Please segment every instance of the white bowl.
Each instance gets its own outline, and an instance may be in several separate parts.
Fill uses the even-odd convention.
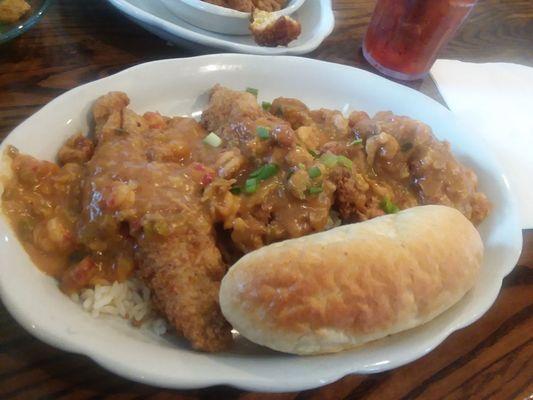
[[[334,18],[331,0],[320,0],[306,1],[296,14],[302,25],[302,34],[293,42],[286,47],[270,47],[260,46],[255,43],[251,35],[225,35],[204,30],[193,25],[170,13],[165,5],[161,1],[131,0],[107,0],[126,16],[144,28],[165,40],[183,47],[188,47],[197,52],[212,52],[213,47],[227,51],[256,54],[273,55],[290,54],[295,55],[306,54],[316,49],[332,31],[334,27]]]
[[[490,308],[499,292],[503,277],[513,269],[521,251],[522,237],[516,210],[504,173],[475,133],[459,125],[451,112],[440,104],[418,92],[365,71],[342,65],[295,57],[218,54],[194,58],[164,60],[139,65],[109,77],[75,88],[56,98],[16,128],[0,146],[1,153],[9,143],[36,157],[52,160],[61,144],[73,133],[88,131],[88,113],[93,102],[99,96],[113,90],[125,91],[131,98],[131,107],[138,112],[157,110],[167,115],[199,115],[206,105],[208,91],[216,82],[235,89],[259,88],[259,100],[270,100],[279,96],[300,98],[312,108],[324,107],[342,110],[345,114],[354,109],[364,110],[372,114],[380,110],[389,110],[421,120],[432,126],[437,136],[450,142],[455,156],[478,173],[480,189],[487,194],[493,205],[492,213],[479,227],[486,249],[482,272],[476,285],[457,305],[425,325],[383,339],[350,351],[321,356],[301,357],[277,353],[240,339],[231,351],[215,354],[194,352],[183,342],[171,336],[156,337],[146,331],[134,328],[120,320],[102,318],[94,319],[60,292],[55,281],[42,273],[34,266],[6,221],[0,218],[0,294],[8,310],[21,325],[41,340],[67,351],[85,354],[104,367],[127,378],[154,385],[175,388],[193,388],[222,384],[258,391],[296,391],[324,385],[351,373],[371,373],[398,367],[422,356],[434,348],[453,332],[472,323]]]
[[[249,25],[251,17],[251,13],[242,12],[208,3],[200,0],[159,0],[175,15],[196,26],[209,31],[225,34],[238,35],[250,35]],[[306,0],[289,0],[287,6],[281,10],[273,13],[278,16],[290,15],[297,11]]]

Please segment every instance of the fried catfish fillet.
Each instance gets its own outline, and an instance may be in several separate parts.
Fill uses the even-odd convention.
[[[201,190],[194,164],[187,156],[190,152],[182,146],[188,140],[180,140],[189,135],[205,135],[204,131],[193,119],[166,119],[153,113],[140,116],[127,108],[129,101],[125,93],[113,92],[99,98],[93,108],[97,142],[93,157],[88,163],[83,188],[83,225],[81,234],[88,247],[103,254],[113,251],[113,240],[118,232],[126,231],[122,240],[132,240],[140,276],[152,290],[154,302],[159,309],[182,335],[189,340],[195,349],[206,351],[218,351],[229,347],[232,339],[229,325],[222,316],[218,301],[219,284],[226,270],[215,242],[212,224],[209,214],[203,209],[200,200]],[[165,143],[172,147],[177,155],[169,158],[169,149],[165,149]]]

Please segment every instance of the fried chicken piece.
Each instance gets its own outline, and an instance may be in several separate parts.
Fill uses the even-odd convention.
[[[288,122],[264,111],[257,101],[256,97],[250,93],[231,90],[216,84],[211,91],[209,106],[202,114],[202,123],[207,131],[215,132],[229,145],[239,147],[242,155],[246,157],[254,157],[259,158],[264,154],[268,153],[271,144],[281,147],[289,148],[294,146],[296,140],[294,132]],[[266,127],[270,133],[273,142],[260,140],[257,135],[257,127]]]
[[[252,1],[250,0],[225,0],[223,7],[224,5],[224,7],[233,9],[238,11],[247,12],[251,12],[254,6]]]
[[[233,122],[240,123],[241,127],[234,126],[233,130],[235,138],[238,142],[251,140],[255,137],[255,133],[248,129],[245,122],[251,121],[258,119],[264,115],[262,109],[258,106],[256,97],[250,93],[246,92],[240,92],[229,89],[217,84],[210,90],[210,98],[208,107],[202,114],[201,120],[206,130],[221,133],[224,127],[231,127]],[[233,138],[229,137],[226,139],[230,140]]]
[[[60,149],[58,153],[58,162],[62,165],[69,163],[73,163],[82,164],[88,161],[92,156],[94,149],[94,143],[89,139],[81,134],[75,134],[67,140],[67,141]]]
[[[387,197],[395,202],[402,204],[404,208],[420,204],[440,204],[456,208],[475,224],[480,223],[487,215],[490,209],[490,204],[486,196],[477,190],[477,177],[474,172],[459,162],[452,154],[449,143],[439,141],[433,134],[430,127],[421,122],[407,117],[394,115],[390,112],[379,112],[372,119],[364,112],[355,112],[350,115],[349,122],[350,129],[363,141],[366,158],[366,162],[372,173],[366,172],[366,176],[376,175],[376,180],[392,188],[395,199],[388,193]],[[348,199],[352,196],[344,196]]]
[[[289,43],[297,39],[301,32],[301,24],[294,19],[288,16],[282,16],[278,17],[273,13],[254,8],[253,15],[253,20],[250,25],[250,29],[256,43],[261,46],[271,47],[284,46],[288,46]]]
[[[272,114],[280,117],[289,122],[291,126],[295,130],[302,126],[308,126],[314,124],[309,109],[304,103],[297,99],[280,97],[275,99],[272,103],[270,110]]]
[[[396,181],[409,184],[418,198],[419,204],[441,204],[455,208],[460,211],[475,224],[479,224],[488,214],[491,206],[485,195],[478,191],[478,183],[476,174],[456,159],[448,142],[438,140],[434,135],[430,127],[422,122],[405,117],[395,115],[390,112],[379,112],[370,121],[374,126],[374,134],[367,137],[365,146],[368,157],[368,163],[379,176],[390,176]],[[355,126],[357,128],[360,124],[367,125],[362,118]]]
[[[31,6],[24,0],[4,0],[0,2],[0,23],[14,23],[20,19],[31,10]]]
[[[283,8],[286,4],[287,0],[203,0],[206,2],[216,5],[232,9],[243,12],[251,12],[255,8],[266,11],[277,11]]]
[[[95,122],[95,136],[97,140],[103,140],[105,132],[115,133],[116,129],[120,128],[122,121],[122,111],[129,103],[129,99],[125,93],[119,92],[111,92],[106,95],[99,98],[93,106],[92,111],[93,118]]]
[[[307,163],[309,168],[316,163],[311,154],[297,144],[297,137],[288,122],[266,111],[258,104],[255,96],[249,93],[234,91],[217,85],[212,89],[209,105],[202,115],[202,122],[207,130],[215,132],[221,138],[224,145],[240,150],[234,156],[239,162],[231,171],[232,176],[236,178],[229,182],[218,184],[229,188],[234,183],[238,186],[243,184],[249,173],[270,162],[280,167],[280,171],[259,184],[254,194],[238,197],[238,203],[234,201],[231,193],[226,196],[217,191],[209,189],[203,194],[214,206],[212,210],[215,220],[223,224],[224,229],[231,230],[231,237],[236,247],[243,252],[254,250],[266,244],[323,230],[327,223],[335,186],[323,176],[323,181],[311,182],[306,169],[294,174],[291,180],[287,171],[293,172],[297,165]],[[321,184],[322,191],[317,195],[302,195],[309,185]],[[258,137],[258,128],[266,129],[269,133],[268,140]],[[300,176],[308,179],[295,181]],[[224,157],[228,150],[222,149]]]
[[[280,10],[286,6],[287,0],[252,0],[255,8],[261,10],[271,12]]]
[[[389,197],[391,194],[387,188],[382,187],[375,183],[370,184],[368,180],[361,174],[352,175],[349,171],[343,168],[336,168],[332,174],[332,179],[336,185],[335,200],[336,207],[339,211],[342,220],[346,222],[359,222],[386,214],[380,207],[381,200],[384,196],[384,191]]]
[[[203,130],[194,120],[161,123],[161,132],[150,131],[153,115],[147,120],[127,108],[128,100],[124,93],[110,93],[96,101],[93,112],[97,127],[96,135],[99,139],[92,158],[87,165],[87,174],[83,190],[84,225],[89,228],[94,225],[107,228],[98,232],[100,251],[106,253],[106,243],[113,240],[126,224],[129,232],[129,239],[136,242],[136,256],[141,277],[152,290],[154,302],[167,318],[184,337],[189,340],[195,349],[206,351],[218,351],[229,347],[232,339],[230,328],[221,313],[218,301],[218,288],[226,269],[216,245],[210,216],[201,203],[201,183],[204,172],[195,169],[193,164],[166,161],[168,155],[156,139],[162,135],[168,139],[184,132],[179,130]],[[109,228],[108,220],[113,220],[115,228]]]

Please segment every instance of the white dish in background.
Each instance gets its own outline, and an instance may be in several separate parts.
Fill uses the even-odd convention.
[[[34,266],[4,219],[0,217],[0,291],[4,304],[19,323],[35,336],[52,345],[68,351],[85,354],[107,369],[130,379],[154,385],[175,388],[192,388],[225,384],[256,391],[297,391],[324,385],[351,373],[368,373],[388,370],[410,362],[429,352],[454,331],[470,324],[487,311],[498,295],[503,278],[515,265],[521,250],[522,238],[515,207],[502,170],[474,133],[458,125],[452,113],[440,104],[420,93],[365,71],[345,66],[303,58],[221,54],[194,58],[166,60],[142,64],[117,74],[73,89],[55,99],[16,128],[0,146],[2,153],[9,143],[39,158],[52,159],[66,138],[79,131],[88,132],[87,116],[94,99],[110,91],[125,91],[131,99],[131,107],[139,113],[157,110],[166,115],[199,115],[206,105],[208,91],[216,82],[235,89],[259,88],[259,102],[280,96],[300,98],[312,108],[323,107],[342,110],[345,114],[354,109],[364,110],[372,114],[380,110],[389,110],[421,120],[429,124],[439,138],[448,140],[457,159],[475,170],[479,178],[480,189],[486,193],[494,206],[490,215],[479,227],[486,249],[482,272],[476,286],[455,306],[427,324],[383,339],[350,351],[329,355],[301,357],[279,353],[260,347],[240,338],[231,351],[215,354],[195,353],[182,341],[172,336],[155,337],[148,332],[131,327],[121,320],[93,318],[59,291],[54,280],[42,273]]]
[[[206,30],[223,34],[232,35],[250,35],[249,25],[251,17],[251,13],[238,11],[208,3],[201,0],[161,0],[174,15],[188,22],[193,25]],[[289,0],[287,6],[281,10],[273,13],[278,16],[291,15],[301,7],[305,0]]]
[[[331,0],[314,0],[306,1],[293,15],[302,25],[302,32],[298,39],[290,43],[288,47],[263,47],[256,44],[251,35],[244,36],[228,35],[207,31],[197,27],[173,15],[161,0],[107,0],[128,17],[149,31],[164,39],[176,44],[192,47],[197,51],[199,50],[198,44],[210,48],[218,48],[228,51],[244,53],[271,55],[292,54],[296,55],[309,53],[318,47],[332,31],[334,26],[334,18],[331,4]]]

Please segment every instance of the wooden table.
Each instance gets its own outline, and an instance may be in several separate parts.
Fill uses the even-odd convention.
[[[452,335],[434,351],[417,361],[392,371],[368,376],[350,376],[323,388],[299,393],[275,394],[246,393],[233,388],[221,387],[191,391],[164,390],[127,381],[107,372],[85,357],[62,352],[40,342],[24,331],[0,304],[0,398],[108,398],[207,399],[323,399],[346,398],[387,399],[466,399],[530,399],[533,394],[533,231],[525,231],[523,252],[517,267],[505,280],[502,291],[490,311],[474,324]],[[169,45],[135,25],[102,0],[63,0],[56,3],[45,18],[33,29],[14,41],[0,46],[0,138],[4,137],[18,124],[52,99],[75,86],[117,72],[135,64],[151,60],[196,55],[195,51]],[[510,61],[533,65],[533,2],[529,0],[481,0],[461,33],[442,53],[442,57],[474,61]],[[361,40],[375,1],[363,0],[336,0],[334,4],[337,25],[332,35],[310,57],[367,68],[360,51]],[[431,78],[410,85],[442,102]]]

